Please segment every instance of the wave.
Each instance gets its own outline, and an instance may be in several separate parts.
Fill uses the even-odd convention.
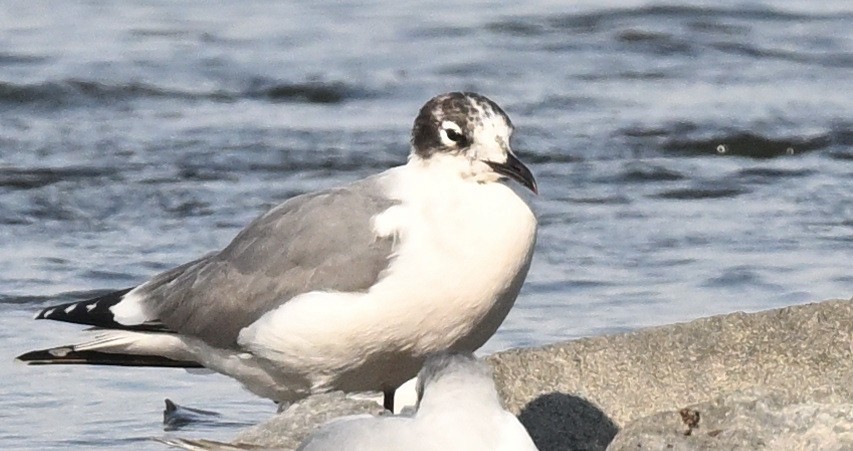
[[[0,82],[0,104],[23,105],[39,104],[37,105],[58,107],[84,103],[114,101],[142,97],[156,97],[185,96],[189,93],[173,92],[142,83],[131,83],[114,85],[93,81],[70,79],[72,80],[52,81],[34,84],[19,84],[4,82]]]
[[[38,305],[42,304],[59,303],[79,301],[90,299],[115,291],[114,289],[99,289],[95,290],[86,290],[62,292],[54,295],[20,295],[4,294],[0,293],[0,304],[34,304]]]
[[[800,63],[813,64],[829,67],[849,68],[853,67],[853,54],[840,52],[824,52],[816,53],[762,48],[748,43],[740,42],[719,42],[710,44],[715,49],[727,53],[750,57],[758,59],[773,59]]]
[[[740,8],[661,5],[650,5],[641,7],[608,9],[585,13],[554,15],[525,15],[510,17],[489,23],[483,27],[486,32],[513,38],[515,46],[518,40],[529,40],[535,48],[555,53],[574,52],[590,46],[600,52],[633,52],[664,56],[683,55],[695,58],[701,55],[721,52],[754,59],[779,60],[830,67],[853,68],[853,57],[838,36],[853,17],[852,13],[803,13],[758,6]],[[821,37],[817,40],[802,40],[793,49],[756,46],[755,42],[775,42],[774,30],[788,25],[800,27],[813,27],[813,33]],[[670,24],[662,31],[661,24]]]
[[[114,169],[106,168],[78,167],[50,168],[28,168],[0,167],[0,187],[15,189],[30,189],[37,188],[53,184],[62,181],[108,176],[114,173]]]
[[[833,144],[833,137],[830,133],[809,137],[768,137],[750,132],[743,132],[739,131],[723,135],[699,139],[677,138],[669,139],[663,143],[662,148],[663,152],[687,155],[707,155],[736,156],[756,158],[770,158],[794,155],[826,148]]]
[[[637,162],[632,162],[621,171],[614,176],[613,180],[617,182],[630,183],[657,182],[662,182],[682,180],[687,178],[685,175],[678,171],[663,166]]]
[[[266,99],[273,102],[290,102],[297,101],[311,103],[340,103],[352,99],[369,97],[370,93],[365,89],[357,88],[341,82],[324,83],[320,82],[286,83],[267,81],[255,81],[251,87],[241,93],[241,96]]]
[[[804,177],[815,174],[816,171],[811,169],[787,169],[764,167],[757,167],[753,168],[747,168],[739,170],[737,173],[738,179],[750,179],[758,181],[762,181],[771,182],[779,178]]]
[[[722,7],[662,5],[647,5],[638,7],[608,9],[585,13],[542,16],[518,16],[486,24],[485,29],[495,33],[517,36],[537,36],[557,31],[568,31],[586,33],[602,30],[610,31],[617,25],[626,21],[651,19],[663,21],[669,21],[682,19],[694,23],[701,23],[700,28],[704,30],[731,32],[733,28],[724,24],[718,27],[714,21],[725,19],[738,19],[752,21],[760,20],[779,22],[800,22],[808,20],[840,20],[849,19],[853,14],[808,14],[796,12],[784,11],[768,7],[727,8]]]
[[[0,66],[5,65],[31,64],[44,62],[49,60],[49,58],[42,56],[19,54],[21,53],[9,53],[0,51]]]
[[[0,105],[25,106],[34,106],[51,109],[68,107],[104,104],[141,99],[156,99],[205,100],[219,102],[233,102],[245,98],[266,100],[272,102],[298,102],[326,104],[331,103],[339,103],[354,99],[373,96],[373,91],[339,82],[283,82],[271,80],[255,79],[248,82],[245,88],[234,90],[193,91],[167,88],[140,82],[118,83],[113,84],[99,81],[72,79],[31,84],[19,84],[0,81]]]
[[[653,196],[654,198],[673,200],[695,200],[706,199],[729,198],[735,197],[750,192],[750,190],[741,187],[733,186],[711,186],[700,184],[694,187],[673,189],[663,191]]]

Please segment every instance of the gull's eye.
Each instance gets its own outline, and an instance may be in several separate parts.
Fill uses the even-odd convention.
[[[462,128],[456,122],[450,121],[445,121],[441,123],[441,141],[445,146],[450,147],[462,148],[468,145],[468,140],[462,132]]]
[[[459,144],[461,144],[466,140],[463,134],[456,130],[451,128],[446,128],[444,130],[448,138],[449,139]]]
[[[455,148],[462,148],[468,146],[468,141],[460,126],[456,123],[448,120],[441,123],[440,126],[440,138],[444,146]]]

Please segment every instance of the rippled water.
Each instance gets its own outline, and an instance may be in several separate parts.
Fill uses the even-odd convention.
[[[540,242],[528,280],[514,310],[484,352],[625,330],[738,310],[757,310],[853,294],[853,103],[848,92],[853,72],[853,7],[842,1],[711,2],[691,7],[652,2],[540,2],[498,6],[485,3],[393,2],[308,3],[280,2],[52,2],[7,0],[0,5],[0,333],[4,344],[0,362],[0,448],[163,448],[147,439],[162,436],[162,398],[223,413],[221,422],[188,427],[181,435],[226,438],[273,413],[272,403],[252,397],[225,377],[190,375],[180,370],[24,367],[11,361],[21,351],[74,341],[79,327],[28,320],[35,311],[48,304],[90,296],[94,290],[129,287],[162,270],[224,245],[242,226],[265,209],[294,194],[342,183],[404,162],[413,115],[427,98],[448,90],[477,90],[501,104],[517,125],[515,147],[539,179]]]

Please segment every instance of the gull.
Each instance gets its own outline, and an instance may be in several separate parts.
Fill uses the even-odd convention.
[[[322,451],[343,449],[353,451],[381,451],[385,450],[440,451],[455,449],[491,451],[521,451],[537,449],[525,428],[514,415],[503,409],[491,375],[490,367],[467,353],[441,353],[427,359],[418,376],[418,402],[413,417],[358,415],[339,418],[329,422],[305,440],[296,451]]]
[[[417,373],[428,355],[445,350],[473,352],[492,336],[513,306],[530,266],[538,223],[522,187],[537,193],[535,178],[509,147],[513,126],[507,114],[493,101],[476,93],[451,92],[431,98],[420,110],[413,124],[410,156],[405,164],[344,186],[292,197],[254,220],[223,249],[157,275],[138,286],[84,301],[46,308],[35,317],[94,326],[88,341],[25,353],[17,359],[30,364],[80,364],[204,368],[238,379],[248,391],[285,405],[314,393],[379,391],[384,394],[384,406],[393,412],[394,390]]]

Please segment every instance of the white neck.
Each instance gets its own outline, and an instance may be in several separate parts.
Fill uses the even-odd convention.
[[[484,163],[460,154],[437,154],[425,159],[418,156],[412,153],[406,166],[418,172],[426,172],[434,176],[441,174],[450,177],[455,177],[467,181],[479,183],[495,182],[501,177],[496,174]]]

